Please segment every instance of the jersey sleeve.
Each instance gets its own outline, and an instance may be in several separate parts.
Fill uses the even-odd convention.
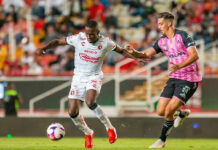
[[[187,49],[192,46],[195,46],[195,43],[191,36],[189,35],[185,32],[183,32],[182,37],[183,42],[186,48]]]
[[[69,45],[75,46],[76,42],[77,44],[78,34],[74,35],[73,35],[66,37],[66,43]]]
[[[158,44],[159,40],[158,40],[154,43],[153,48],[154,49],[156,53],[158,53],[162,52],[161,49]]]
[[[112,51],[113,50],[117,47],[116,43],[111,40],[112,39],[107,38],[107,51]]]

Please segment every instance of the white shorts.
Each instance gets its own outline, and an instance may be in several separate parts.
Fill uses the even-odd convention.
[[[103,78],[103,74],[99,74],[101,75],[84,76],[82,76],[74,75],[72,80],[71,87],[68,97],[68,98],[73,99],[78,99],[82,101],[85,101],[86,90],[87,92],[89,89],[93,89],[97,91],[98,95],[99,94],[101,89]]]

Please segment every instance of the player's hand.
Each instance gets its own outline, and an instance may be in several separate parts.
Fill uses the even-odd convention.
[[[44,55],[46,52],[46,50],[41,48],[37,48],[39,49],[36,49],[35,54],[38,55]]]
[[[124,47],[127,51],[128,53],[133,54],[135,50],[130,44],[126,44]]]
[[[169,74],[171,74],[175,72],[179,69],[179,66],[170,62],[168,70]]]

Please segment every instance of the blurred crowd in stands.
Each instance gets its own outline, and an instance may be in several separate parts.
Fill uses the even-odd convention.
[[[163,11],[161,7],[163,5],[166,11],[172,12],[175,16],[175,26],[186,31],[196,40],[203,39],[206,45],[218,39],[218,0],[176,0],[172,1],[154,0],[15,0],[0,0],[0,75],[12,76],[27,75],[72,75],[74,67],[74,48],[68,45],[49,50],[47,54],[43,56],[36,56],[34,52],[38,48],[44,45],[50,41],[57,38],[64,37],[83,31],[85,25],[88,19],[94,19],[98,21],[101,30],[101,34],[111,37],[115,41],[122,47],[127,42],[131,42],[137,50],[141,51],[148,47],[152,46],[153,42],[160,36],[157,29],[157,13]],[[103,72],[108,73],[113,73],[115,64],[119,61],[125,58],[114,52],[109,52],[104,62]],[[13,60],[9,50],[9,27],[11,23],[14,33],[16,47],[15,48],[15,57]],[[32,18],[33,36],[28,38],[28,26],[26,16],[31,9]],[[124,72],[128,69],[136,69],[136,66],[132,67],[128,64],[122,68]],[[165,64],[154,69],[156,71],[166,68]]]

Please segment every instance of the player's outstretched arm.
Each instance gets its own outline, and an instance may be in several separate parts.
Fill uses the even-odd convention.
[[[117,47],[113,50],[120,54],[126,57],[134,59],[138,59],[132,55],[132,54],[127,51],[127,49],[123,48],[121,48],[121,47],[117,45]]]
[[[154,55],[156,54],[155,50],[153,48],[149,48],[144,51],[146,52],[139,52],[132,47],[131,45],[127,44],[126,46],[125,44],[125,49],[128,53],[136,58],[142,59],[146,59],[145,60],[149,59]]]
[[[65,37],[64,37],[60,39],[56,39],[49,42],[49,43],[42,47],[36,50],[36,54],[40,55],[41,54],[45,54],[47,49],[53,48],[61,45],[66,45],[67,43],[66,42]]]
[[[117,47],[113,50],[120,54],[126,57],[134,59],[137,59],[137,57],[136,57],[131,53],[133,52],[129,52],[129,50],[125,47],[126,48],[121,48],[121,47],[117,45]]]

